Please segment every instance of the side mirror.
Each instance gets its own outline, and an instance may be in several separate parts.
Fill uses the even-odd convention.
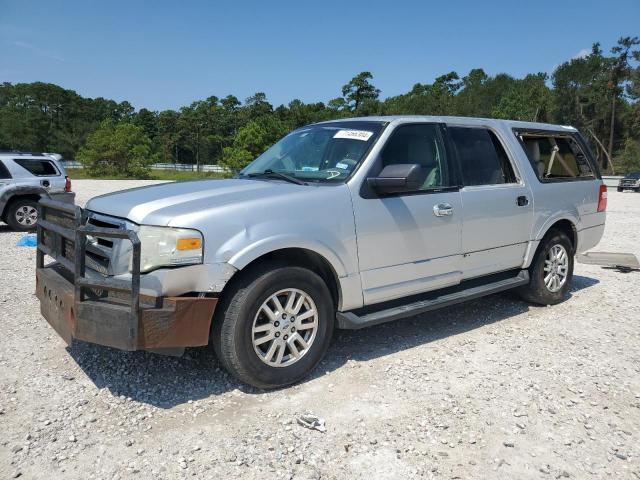
[[[395,164],[384,167],[377,177],[370,177],[366,179],[368,184],[377,194],[388,194],[406,192],[410,192],[418,190],[424,181],[424,172],[420,165],[416,164]]]

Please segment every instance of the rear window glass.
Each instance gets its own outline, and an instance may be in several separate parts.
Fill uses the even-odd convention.
[[[58,171],[51,161],[38,159],[14,159],[15,163],[19,165],[24,168],[32,174],[36,176],[55,176],[60,175]]]
[[[566,180],[578,178],[591,178],[595,176],[592,168],[584,152],[575,139],[569,136],[551,135],[535,135],[521,134],[520,138],[535,173],[541,181],[550,180]]]
[[[0,179],[8,179],[12,178],[7,168],[1,160],[0,161]]]

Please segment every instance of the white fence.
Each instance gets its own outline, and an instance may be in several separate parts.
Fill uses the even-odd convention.
[[[197,171],[197,165],[193,164],[184,164],[162,163],[151,164],[151,170],[162,170],[185,171],[190,171],[194,172]],[[223,173],[227,171],[225,168],[218,165],[200,165],[200,172],[213,173]],[[65,168],[78,169],[84,168],[81,162],[71,160],[66,160],[61,162]]]

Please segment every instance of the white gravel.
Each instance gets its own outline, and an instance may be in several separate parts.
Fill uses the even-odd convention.
[[[41,317],[34,293],[35,248],[15,246],[21,235],[0,224],[0,466],[0,478],[95,479],[239,478],[250,479],[506,478],[640,479],[640,273],[624,273],[578,264],[571,298],[561,305],[545,308],[530,306],[508,295],[497,295],[408,320],[353,332],[338,332],[326,358],[311,378],[295,387],[266,394],[243,386],[222,371],[210,350],[191,350],[185,358],[168,358],[142,352],[128,353],[79,342],[68,348]],[[597,250],[640,253],[640,194],[610,192],[606,235]],[[74,181],[79,203],[98,193],[149,183],[118,181]],[[295,415],[311,411],[326,421],[326,434],[297,425]]]

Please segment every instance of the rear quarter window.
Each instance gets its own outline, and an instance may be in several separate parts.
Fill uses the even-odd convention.
[[[4,161],[0,160],[0,179],[10,179],[12,178],[10,173],[6,166],[3,162]]]
[[[14,162],[20,166],[25,169],[30,173],[36,176],[56,176],[61,175],[56,167],[51,161],[43,159],[14,159]]]
[[[579,142],[570,135],[534,133],[519,133],[518,137],[536,175],[541,182],[566,181],[596,178],[594,170],[585,152]]]

